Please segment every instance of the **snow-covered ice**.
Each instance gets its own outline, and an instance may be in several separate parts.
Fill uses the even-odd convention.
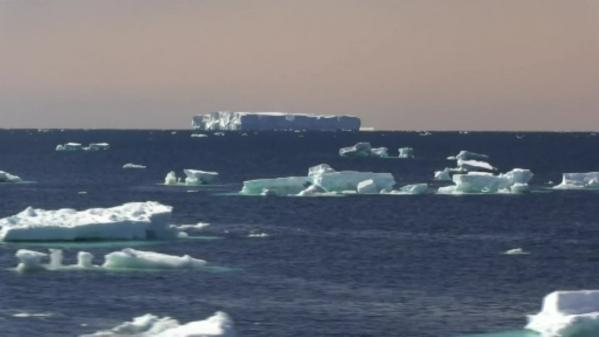
[[[447,194],[480,193],[519,193],[528,190],[528,183],[533,176],[533,174],[530,170],[517,168],[503,174],[495,175],[491,173],[481,172],[469,172],[466,174],[456,174],[451,178],[455,185],[438,188],[438,193]]]
[[[136,317],[131,321],[122,323],[110,329],[100,331],[90,334],[81,335],[80,337],[236,337],[236,333],[233,321],[229,315],[223,312],[216,312],[214,315],[204,320],[194,321],[184,324],[179,323],[178,321],[170,317],[160,317],[150,314],[146,314],[142,316]]]
[[[487,162],[478,160],[471,159],[469,160],[458,159],[457,164],[458,168],[464,170],[469,171],[473,171],[484,170],[493,171],[497,169]]]
[[[55,149],[57,151],[95,151],[106,150],[110,149],[110,144],[105,142],[95,143],[89,143],[88,146],[84,147],[80,143],[72,142],[67,142],[69,143],[61,144],[57,145]]]
[[[122,168],[125,169],[146,169],[147,167],[147,166],[139,164],[131,163],[125,163]]]
[[[555,189],[599,189],[599,172],[587,172],[583,173],[563,173],[562,180],[560,184],[553,187]]]
[[[298,194],[311,185],[308,177],[293,176],[291,177],[272,178],[243,181],[243,187],[240,193],[247,195],[294,195]]]
[[[512,248],[514,249],[510,249],[502,253],[505,255],[526,255],[530,254],[530,253],[521,248]]]
[[[352,146],[344,147],[339,149],[339,155],[343,157],[373,157],[388,158],[388,148],[384,147],[373,148],[371,144],[367,142],[359,142]]]
[[[356,189],[359,194],[377,194],[381,191],[377,190],[377,186],[373,179],[368,179],[363,181],[359,182]]]
[[[448,160],[482,160],[484,161],[489,159],[489,155],[477,153],[464,150],[462,150],[456,155],[447,157]]]
[[[302,114],[278,112],[213,112],[194,116],[192,124],[193,128],[198,130],[255,131],[285,131],[300,130],[323,131],[335,131],[348,130],[355,131],[359,130],[361,122],[359,118],[351,116],[317,115],[311,114]]]
[[[415,158],[414,149],[410,147],[403,147],[398,149],[398,158],[402,158],[404,159],[411,158]]]
[[[540,312],[534,315],[528,317],[527,329],[537,332],[543,337],[596,337],[599,330],[599,290],[576,290],[572,291],[556,291],[549,294],[544,298],[542,308]]]
[[[105,142],[100,142],[102,143],[90,143],[87,147],[83,148],[83,150],[88,151],[95,151],[106,150],[110,149],[110,144]]]
[[[18,176],[11,174],[7,172],[3,171],[0,170],[0,183],[15,183],[22,182],[22,179]]]
[[[110,208],[95,208],[79,211],[72,209],[46,210],[29,207],[20,213],[0,220],[0,241],[44,241],[61,240],[65,241],[74,240],[139,240],[177,238],[178,231],[170,226],[171,220],[172,207],[161,204],[157,202],[149,201],[147,202],[133,202]]]
[[[218,172],[197,170],[195,169],[184,169],[183,171],[186,177],[182,180],[181,178],[177,177],[176,173],[173,171],[168,172],[164,180],[164,185],[173,185],[196,186],[203,185],[212,183],[217,180],[219,175]]]

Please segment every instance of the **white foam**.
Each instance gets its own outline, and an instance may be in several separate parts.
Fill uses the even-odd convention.
[[[133,202],[110,208],[95,208],[79,211],[72,209],[46,210],[29,207],[20,213],[0,220],[0,241],[44,241],[61,240],[65,241],[76,240],[130,240],[165,239],[177,237],[178,232],[170,226],[172,207],[161,204],[157,202],[149,201],[147,202]]]
[[[269,234],[265,233],[250,233],[249,235],[248,233],[248,238],[265,238],[270,236]]]
[[[0,183],[15,183],[22,182],[22,179],[18,176],[11,174],[7,172],[3,171],[0,170]]]
[[[80,337],[235,337],[236,333],[233,321],[227,313],[217,311],[214,315],[204,320],[190,322],[185,324],[181,324],[175,319],[168,317],[159,317],[151,314],[147,314],[135,318],[131,321],[122,323],[108,330],[99,331],[92,334],[81,335]]]

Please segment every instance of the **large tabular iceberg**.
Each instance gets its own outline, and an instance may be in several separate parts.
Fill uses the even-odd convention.
[[[599,332],[599,290],[579,290],[577,291],[556,291],[545,296],[542,309],[538,314],[529,316],[529,322],[526,328],[539,333],[543,337],[596,337]]]
[[[339,149],[339,155],[343,157],[371,157],[388,158],[388,148],[384,147],[373,148],[371,144],[367,142],[359,142],[352,146],[344,147]]]
[[[227,313],[217,311],[214,315],[204,320],[190,322],[185,324],[181,324],[175,319],[168,317],[160,317],[150,314],[146,314],[142,316],[136,317],[131,321],[120,324],[108,330],[99,331],[92,334],[81,335],[80,337],[235,337],[236,333],[233,321]]]
[[[494,175],[490,173],[482,172],[469,172],[466,174],[457,174],[453,175],[452,179],[455,185],[443,187],[439,188],[438,193],[447,194],[480,193],[518,193],[528,190],[528,183],[534,174],[529,170],[516,168],[504,174]]]
[[[19,176],[13,175],[7,172],[3,171],[0,170],[0,183],[13,183],[22,182],[22,180]]]
[[[194,116],[192,124],[193,128],[198,130],[247,131],[283,131],[298,130],[321,131],[335,131],[348,130],[355,131],[359,130],[361,122],[359,118],[351,116],[317,115],[311,114],[300,114],[277,112],[213,112]]]
[[[172,207],[161,204],[157,202],[150,201],[148,202],[133,202],[110,208],[96,208],[80,211],[69,209],[50,210],[36,209],[30,207],[15,215],[0,220],[0,241],[18,241],[95,240],[139,240],[176,238],[179,232],[170,226]]]
[[[560,184],[553,187],[555,189],[599,189],[599,172],[587,172],[585,173],[564,173],[562,176],[562,180]]]
[[[316,166],[309,168],[307,176],[284,177],[280,178],[249,180],[244,182],[243,187],[240,193],[248,195],[299,195],[303,196],[312,195],[318,195],[330,193],[354,192],[369,193],[378,193],[382,191],[390,191],[395,184],[394,176],[389,173],[381,173],[350,171],[336,171],[327,164],[321,164]]]

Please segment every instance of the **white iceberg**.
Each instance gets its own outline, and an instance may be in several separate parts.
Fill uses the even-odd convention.
[[[482,172],[469,172],[466,174],[457,174],[453,175],[452,180],[455,185],[438,188],[438,193],[445,194],[483,193],[519,193],[528,190],[528,183],[533,176],[533,174],[530,170],[517,168],[504,174],[494,175],[490,173]]]
[[[345,130],[358,131],[360,127],[360,118],[349,116],[319,115],[309,114],[299,114],[279,112],[213,112],[198,115],[193,118],[192,127],[197,130],[250,131],[288,131],[299,130],[322,131],[340,131]]]
[[[243,187],[240,193],[247,195],[299,195],[304,196],[321,194],[342,193],[346,193],[347,191],[358,192],[358,185],[362,182],[372,179],[372,190],[378,193],[383,190],[391,190],[395,183],[393,175],[389,173],[381,173],[350,171],[336,171],[327,164],[319,164],[308,169],[308,176],[302,177],[298,176],[266,179],[260,179],[244,181]]]
[[[22,180],[19,176],[13,175],[7,172],[3,171],[0,170],[0,183],[15,183],[22,182]]]
[[[219,173],[217,172],[197,170],[195,169],[184,169],[183,171],[186,176],[184,180],[178,177],[174,171],[168,172],[164,180],[164,185],[172,185],[195,186],[209,184],[214,182],[218,179]]]
[[[458,169],[469,171],[474,171],[483,170],[494,171],[497,169],[487,162],[478,160],[474,160],[472,159],[468,160],[458,159],[457,162]]]
[[[398,149],[398,158],[408,159],[409,158],[413,158],[415,157],[414,153],[414,149],[410,147],[403,147]]]
[[[584,173],[563,173],[562,180],[560,184],[553,187],[555,189],[599,189],[599,172],[588,172]]]
[[[193,133],[189,136],[192,138],[204,138],[209,136],[207,134],[199,133]]]
[[[80,335],[80,337],[236,337],[236,333],[233,321],[227,313],[217,311],[214,315],[204,320],[190,322],[185,324],[181,324],[175,319],[168,317],[159,317],[151,314],[147,314],[135,318],[131,321],[120,324],[108,330],[104,330],[91,334]]]
[[[43,241],[100,240],[140,240],[176,238],[179,232],[170,226],[171,220],[172,207],[161,204],[157,202],[150,201],[146,202],[133,202],[110,208],[96,208],[80,211],[69,209],[50,210],[36,209],[30,207],[15,215],[0,219],[0,241]]]
[[[427,193],[428,189],[428,184],[424,183],[420,183],[418,184],[411,184],[403,186],[399,189],[399,193],[402,194],[423,194]]]
[[[144,165],[132,163],[125,163],[122,168],[125,169],[144,169],[148,168]]]
[[[596,337],[599,330],[599,290],[579,290],[575,291],[555,291],[544,297],[542,309],[539,313],[528,317],[529,322],[526,326],[527,329],[537,332],[543,337]]]
[[[65,144],[61,144],[57,145],[55,150],[58,151],[78,151],[83,149],[82,144],[73,142],[69,142]]]
[[[363,181],[359,182],[356,189],[358,194],[377,194],[381,191],[377,190],[377,186],[373,179],[368,179]]]
[[[488,160],[489,156],[485,154],[483,154],[462,150],[456,155],[447,157],[448,160]]]
[[[84,151],[97,151],[106,150],[110,149],[110,144],[105,142],[101,142],[103,143],[91,143],[86,147],[83,148]]]
[[[388,149],[385,147],[373,148],[370,143],[366,142],[359,142],[352,146],[344,147],[339,149],[339,155],[343,157],[377,157],[384,158],[388,157]]]

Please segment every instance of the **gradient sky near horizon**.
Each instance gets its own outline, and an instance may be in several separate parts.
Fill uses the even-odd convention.
[[[365,124],[379,129],[500,130],[599,130],[599,0],[511,0],[491,1],[469,0],[254,0],[160,0],[0,0],[0,127],[117,128],[188,128],[193,114],[220,110],[241,111],[282,111],[358,115]]]

